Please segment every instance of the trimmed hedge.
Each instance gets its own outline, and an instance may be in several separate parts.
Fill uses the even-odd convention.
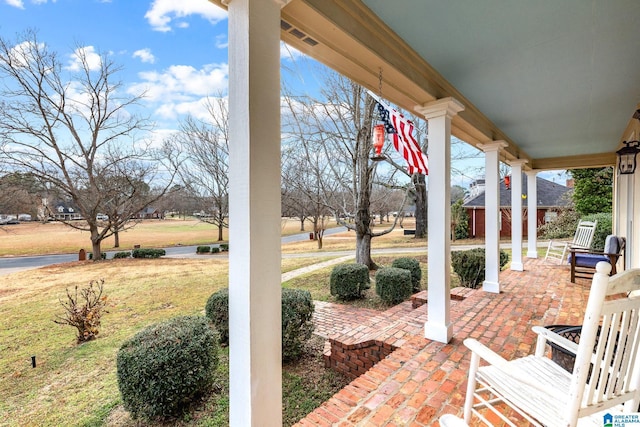
[[[102,251],[100,255],[102,260],[106,260],[107,256],[107,253]],[[91,252],[89,252],[89,256],[88,258],[89,260],[93,260],[93,253]]]
[[[346,264],[338,265],[333,268],[330,278],[330,294],[340,299],[347,300],[361,298],[364,291],[370,288],[370,280],[368,267],[362,264],[357,264]]]
[[[181,415],[200,396],[207,392],[212,385],[214,372],[218,363],[218,347],[216,341],[216,335],[207,319],[201,316],[181,316],[146,328],[124,343],[119,350],[117,356],[117,379],[124,406],[134,419],[139,417],[151,421]]]
[[[122,259],[131,257],[131,252],[129,251],[125,251],[121,252],[118,252],[114,254],[113,259]]]
[[[209,246],[197,246],[196,251],[197,254],[210,253],[211,251],[211,247]]]
[[[220,251],[224,252],[225,251],[229,251],[229,244],[227,243],[223,243],[219,245]]]
[[[406,300],[411,296],[413,289],[411,271],[407,269],[392,267],[387,267],[385,268],[381,268],[376,274],[376,292],[384,302],[393,304],[397,304]]]
[[[132,252],[132,257],[135,258],[158,258],[162,256],[166,255],[166,251],[163,249],[156,249],[150,248],[148,249],[134,249]]]
[[[312,318],[314,307],[310,292],[306,290],[282,288],[281,304],[282,316],[281,322],[282,332],[282,361],[295,360],[301,356],[305,342],[311,337],[314,327]],[[211,295],[205,307],[206,316],[210,319],[218,331],[220,343],[229,344],[229,319],[228,310],[229,298],[228,289],[224,288]]]
[[[409,270],[411,274],[412,286],[412,291],[415,293],[421,291],[421,284],[422,272],[419,261],[416,258],[402,257],[394,260],[392,263],[391,267],[404,269]]]
[[[216,246],[212,247],[211,248],[211,253],[218,253],[220,252],[220,248]]]
[[[485,248],[475,248],[470,250],[460,251],[454,251],[451,253],[453,269],[460,279],[462,286],[476,289],[485,279]],[[499,260],[500,268],[504,267],[507,263],[509,259],[508,254],[500,249]]]
[[[205,308],[206,317],[209,318],[218,332],[219,336],[219,342],[224,345],[227,345],[229,340],[229,312],[228,314],[229,299],[228,288],[224,288],[212,294],[207,301]]]
[[[302,354],[305,342],[310,338],[314,330],[314,324],[312,318],[314,307],[310,292],[306,290],[282,288],[282,357],[283,361],[297,360]]]

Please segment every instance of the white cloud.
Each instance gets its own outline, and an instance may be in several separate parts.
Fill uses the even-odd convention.
[[[143,72],[138,75],[143,81],[132,86],[127,90],[131,94],[138,94],[145,91],[145,97],[143,101],[153,105],[158,104],[155,113],[159,118],[174,119],[183,114],[189,113],[201,118],[202,102],[208,96],[212,96],[226,91],[228,86],[228,64],[209,64],[200,69],[191,66],[181,65],[174,65],[161,72]]]
[[[225,19],[227,15],[226,11],[206,0],[183,0],[179,1],[171,0],[154,0],[149,10],[146,12],[145,17],[154,30],[165,32],[172,30],[172,21],[179,20],[176,24],[174,21],[173,25],[183,28],[189,25],[179,18],[185,18],[192,15],[198,15],[214,23]]]
[[[24,9],[24,4],[22,0],[5,0],[5,3],[10,6],[15,7],[20,9]]]
[[[140,58],[140,60],[144,63],[154,63],[155,61],[155,57],[151,52],[150,48],[146,48],[135,51],[132,56],[135,58]]]
[[[80,70],[84,68],[83,63],[83,58],[90,71],[91,70],[98,70],[101,65],[101,59],[100,55],[96,52],[94,46],[87,46],[80,48],[76,49],[73,54],[70,55],[70,59],[69,64],[66,68],[72,71],[76,71]]]
[[[228,47],[228,39],[227,34],[221,34],[215,37],[215,47],[220,49],[224,49]]]

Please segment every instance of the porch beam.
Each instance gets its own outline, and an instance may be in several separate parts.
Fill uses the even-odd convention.
[[[229,116],[230,142],[229,146],[230,200],[229,238],[233,245],[229,255],[230,365],[230,425],[236,427],[273,425],[282,426],[281,300],[280,171],[280,7],[282,3],[275,0],[227,0],[229,25]]]
[[[501,212],[500,210],[499,183],[499,162],[500,150],[507,146],[506,141],[495,141],[488,144],[482,144],[478,147],[485,153],[485,210],[486,214],[485,219],[485,280],[483,283],[483,290],[492,293],[500,293],[499,273],[500,269],[499,260],[499,251]]]
[[[425,325],[425,338],[445,343],[450,342],[453,332],[450,316],[451,233],[450,184],[451,142],[451,122],[453,117],[464,109],[463,105],[452,98],[445,98],[414,108],[428,120],[429,148],[428,211],[428,263],[429,267],[428,276],[429,289],[428,314],[428,319]]]

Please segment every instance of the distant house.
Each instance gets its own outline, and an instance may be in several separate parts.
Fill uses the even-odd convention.
[[[138,213],[137,218],[140,219],[163,219],[164,217],[163,212],[155,208],[151,207],[147,207]]]
[[[76,220],[80,220],[84,218],[80,213],[76,211],[74,207],[66,204],[59,203],[55,205],[55,208],[50,211],[50,215],[54,220],[65,221]]]
[[[536,215],[537,227],[556,218],[558,209],[568,206],[573,189],[553,182],[540,177],[536,177],[537,187],[537,210]],[[485,234],[485,179],[480,179],[473,182],[470,187],[470,194],[463,204],[469,217],[469,237],[476,238],[483,238]],[[501,179],[500,186],[500,200],[501,220],[500,237],[511,237],[511,188],[507,188],[505,181]],[[529,216],[527,210],[527,204],[526,199],[528,195],[526,177],[523,173],[523,192],[521,196],[523,200],[523,236],[527,238]]]

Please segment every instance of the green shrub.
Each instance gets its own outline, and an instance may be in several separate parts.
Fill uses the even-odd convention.
[[[211,249],[211,247],[209,246],[197,246],[196,251],[197,254],[210,253]]]
[[[128,258],[131,256],[131,252],[129,251],[125,251],[121,252],[118,252],[114,254],[113,258],[116,259],[121,259]]]
[[[596,228],[591,246],[592,250],[601,252],[604,250],[605,242],[607,235],[612,234],[612,213],[598,213],[596,214],[591,214],[586,216],[580,219],[587,221],[597,221]]]
[[[314,329],[314,325],[312,317],[314,310],[314,305],[309,291],[298,289],[290,289],[284,288],[282,291],[282,357],[283,361],[296,360],[301,356],[305,342],[311,337]]]
[[[229,244],[227,243],[223,243],[219,245],[220,249],[220,251],[228,251],[229,249]]]
[[[477,248],[463,251],[453,251],[451,254],[453,271],[459,276],[462,286],[476,289],[485,279],[485,248]],[[508,263],[509,257],[507,253],[501,250],[499,256],[500,269]]]
[[[421,286],[420,282],[422,277],[422,272],[419,261],[416,258],[402,257],[394,260],[392,263],[391,267],[405,269],[410,271],[411,275],[412,285],[412,290],[414,293],[421,291]]]
[[[393,304],[397,304],[406,300],[411,296],[413,287],[411,275],[411,271],[403,268],[387,267],[379,270],[376,274],[376,292],[384,302]]]
[[[220,252],[220,248],[216,246],[212,247],[211,248],[211,253],[218,253]]]
[[[312,318],[314,307],[310,292],[305,290],[283,288],[281,300],[282,308],[282,361],[294,360],[300,356],[305,342],[310,338],[314,328]],[[229,317],[228,312],[229,298],[228,289],[224,288],[212,294],[208,300],[205,307],[206,316],[211,320],[218,332],[221,343],[228,344],[229,338]]]
[[[362,264],[342,264],[333,268],[330,278],[330,294],[340,299],[347,300],[361,298],[364,291],[370,288],[370,280],[368,267]]]
[[[134,249],[132,252],[132,257],[135,258],[158,258],[162,256],[166,255],[166,251],[163,249],[156,249],[150,248],[148,249]]]
[[[218,332],[219,336],[219,342],[224,345],[228,345],[229,335],[229,312],[228,314],[229,298],[228,289],[224,288],[212,294],[207,301],[205,308],[206,315],[211,321]]]
[[[218,350],[215,333],[212,329],[208,320],[200,316],[184,316],[171,319],[165,322],[149,326],[124,343],[119,350],[117,356],[117,374],[118,384],[124,406],[131,414],[134,419],[140,417],[147,420],[179,416],[197,398],[209,390],[212,385],[214,372],[218,363]]]
[[[573,209],[560,209],[556,218],[549,222],[540,226],[537,231],[539,236],[544,239],[558,239],[573,238],[580,218],[578,213]]]

